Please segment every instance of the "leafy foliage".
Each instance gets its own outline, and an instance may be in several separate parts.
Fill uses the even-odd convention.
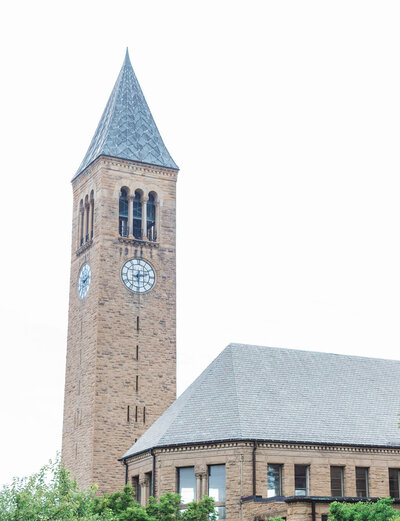
[[[205,496],[201,501],[190,503],[185,511],[180,511],[180,495],[167,493],[156,500],[151,497],[146,507],[140,505],[136,502],[133,488],[128,485],[121,491],[99,497],[95,497],[96,487],[82,491],[70,477],[58,460],[47,464],[37,473],[27,478],[15,479],[11,485],[4,487],[0,494],[0,521],[133,521],[215,521],[217,517],[215,513],[213,500]]]
[[[354,504],[338,502],[334,502],[331,504],[328,521],[400,521],[400,513],[394,509],[392,505],[393,501],[389,498],[379,500],[375,503],[371,502],[359,502]]]

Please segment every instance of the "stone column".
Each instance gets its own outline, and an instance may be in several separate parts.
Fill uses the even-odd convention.
[[[127,230],[129,238],[133,238],[133,201],[135,196],[133,195],[129,195],[128,198],[128,230]]]
[[[143,196],[141,201],[142,207],[142,239],[145,239],[147,236],[147,204],[148,198],[147,198]]]
[[[207,466],[205,465],[196,465],[195,467],[196,485],[196,501],[200,500],[203,496],[208,494],[207,485]]]
[[[202,491],[201,489],[202,483],[201,474],[196,473],[195,475],[196,477],[196,493],[195,500],[197,500],[201,499],[202,495]]]
[[[147,502],[148,502],[149,492],[149,477],[146,475],[141,474],[139,478],[139,482],[141,489],[141,505],[146,506]]]

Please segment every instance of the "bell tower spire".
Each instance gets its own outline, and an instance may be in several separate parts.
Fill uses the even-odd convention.
[[[178,170],[177,166],[170,155],[162,139],[146,101],[131,64],[127,47],[125,58],[121,70],[87,152],[76,174],[75,178],[96,159],[102,155],[135,161],[143,163]]]
[[[73,197],[73,215],[69,312],[63,431],[62,460],[81,486],[98,485],[101,492],[113,492],[124,484],[124,468],[118,460],[176,398],[176,297],[175,222],[177,167],[164,144],[133,70],[127,50],[121,70],[87,152],[72,181]]]

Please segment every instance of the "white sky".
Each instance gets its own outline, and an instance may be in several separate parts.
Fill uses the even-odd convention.
[[[254,0],[240,1],[134,0],[49,2],[3,2],[0,14],[1,83],[0,88],[1,197],[0,214],[2,247],[1,262],[0,394],[0,484],[35,471],[60,449],[61,435],[69,278],[71,219],[71,180],[85,153],[129,47],[132,64],[169,151],[181,169],[178,184],[178,376],[180,393],[230,341],[400,359],[400,249],[399,245],[400,99],[400,2],[396,1]]]

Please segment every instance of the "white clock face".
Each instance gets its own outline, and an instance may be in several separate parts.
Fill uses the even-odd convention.
[[[134,258],[127,261],[123,266],[121,272],[121,278],[126,287],[130,290],[137,293],[145,293],[151,290],[155,282],[155,272],[151,265],[146,260]]]
[[[88,292],[90,284],[91,278],[91,269],[89,265],[90,264],[85,263],[82,267],[79,274],[78,287],[78,293],[80,298],[83,299],[85,298]]]

